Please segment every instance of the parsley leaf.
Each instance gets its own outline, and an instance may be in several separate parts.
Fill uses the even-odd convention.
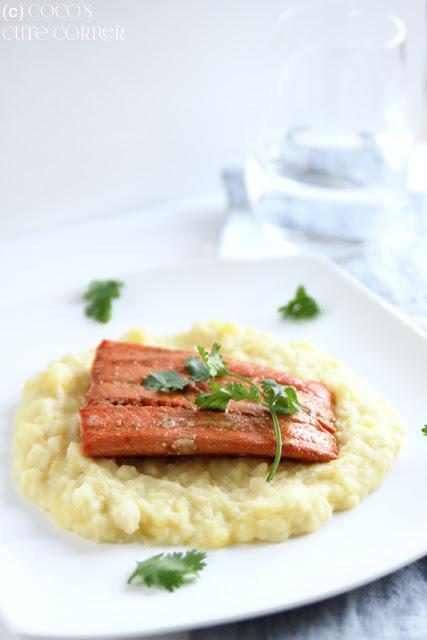
[[[138,562],[136,568],[127,581],[128,584],[142,584],[148,587],[154,587],[166,590],[171,592],[185,584],[192,582],[196,577],[197,573],[201,571],[206,565],[206,553],[192,549],[184,553],[180,552],[162,553],[154,556],[142,562]]]
[[[297,289],[294,298],[285,305],[278,309],[279,313],[285,318],[302,319],[309,319],[315,317],[321,313],[321,309],[315,299],[308,294],[304,286],[300,285]]]
[[[423,434],[427,436],[427,423],[421,430]]]
[[[225,375],[229,374],[226,364],[223,360],[220,351],[221,345],[215,342],[212,346],[210,353],[201,345],[197,345],[196,348],[211,376],[213,377]]]
[[[178,373],[172,370],[168,370],[166,371],[160,371],[149,374],[143,381],[143,386],[148,389],[156,391],[165,392],[175,391],[184,389],[190,382],[190,381],[183,377]]]
[[[111,319],[112,309],[112,300],[119,297],[123,282],[114,280],[105,280],[103,281],[97,280],[90,283],[82,298],[88,302],[85,308],[85,314],[90,317],[101,323],[106,323]]]
[[[197,356],[192,356],[194,357],[189,357],[186,361],[186,370],[190,375],[193,382],[205,381],[211,377],[210,371],[201,358]]]

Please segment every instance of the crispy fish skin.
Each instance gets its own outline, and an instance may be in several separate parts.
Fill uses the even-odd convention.
[[[274,457],[276,448],[274,429],[268,409],[261,405],[249,402],[230,402],[226,412],[199,411],[194,398],[201,392],[208,390],[207,382],[192,384],[182,391],[163,393],[146,389],[141,383],[148,374],[160,370],[174,370],[186,376],[186,359],[195,353],[187,351],[109,341],[105,340],[99,345],[92,368],[92,382],[81,411],[81,441],[83,454],[91,457],[136,456],[225,455]],[[299,412],[291,416],[279,415],[283,444],[282,456],[309,462],[325,462],[337,458],[333,395],[326,385],[317,381],[306,382],[279,371],[247,362],[227,359],[229,369],[258,382],[266,377],[296,388],[300,404],[308,409],[309,413]],[[222,377],[217,380],[225,384],[229,379]]]

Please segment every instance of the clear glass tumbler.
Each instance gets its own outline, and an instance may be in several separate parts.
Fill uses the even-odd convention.
[[[400,17],[372,9],[351,9],[321,2],[321,7],[306,6],[287,11],[281,16],[278,28],[281,68],[277,91],[268,125],[246,159],[245,178],[250,201],[256,216],[273,242],[293,242],[307,248],[333,253],[334,248],[362,243],[373,234],[389,215],[396,211],[404,191],[407,155],[412,140],[407,120],[405,51],[406,29]]]

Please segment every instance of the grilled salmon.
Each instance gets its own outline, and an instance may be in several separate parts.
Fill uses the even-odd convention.
[[[98,347],[92,369],[90,386],[81,409],[81,443],[83,454],[93,457],[207,455],[226,455],[275,457],[276,441],[271,417],[266,407],[249,401],[230,402],[225,412],[199,410],[194,402],[198,393],[209,391],[208,382],[191,383],[182,391],[164,393],[145,388],[142,383],[150,373],[169,370],[177,372],[187,378],[186,361],[194,352],[104,340]],[[308,410],[289,415],[280,415],[279,419],[283,442],[282,456],[308,462],[324,462],[337,458],[333,394],[326,385],[317,381],[303,381],[283,372],[248,362],[227,359],[228,370],[250,378],[256,383],[264,379],[272,379],[280,384],[295,387],[300,405]],[[229,379],[224,376],[216,380],[224,385]]]

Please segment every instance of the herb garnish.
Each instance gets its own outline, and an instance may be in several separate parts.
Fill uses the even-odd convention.
[[[211,375],[209,370],[201,358],[197,356],[192,356],[194,357],[189,357],[186,361],[186,371],[190,374],[192,383],[193,382],[203,381],[209,379]]]
[[[186,361],[186,370],[191,378],[185,378],[178,373],[172,370],[160,371],[149,374],[142,382],[143,386],[151,390],[166,392],[182,390],[187,386],[191,384],[207,380],[211,377],[210,371],[206,366],[201,358],[197,356],[191,356]]]
[[[189,383],[187,379],[182,377],[178,372],[167,370],[169,371],[159,371],[148,375],[144,380],[144,385],[147,389],[164,392],[175,391],[184,389]]]
[[[221,353],[220,354],[221,345],[215,342],[212,346],[210,353],[201,345],[197,345],[196,348],[204,364],[212,377],[224,375],[228,375],[229,373],[228,369],[225,362],[223,361]]]
[[[244,400],[258,403],[263,405],[269,410],[273,423],[276,440],[276,451],[275,456],[266,481],[271,481],[274,477],[281,459],[283,446],[278,414],[291,415],[301,410],[308,411],[299,405],[296,393],[293,387],[281,385],[272,380],[263,380],[259,386],[246,377],[229,371],[220,353],[220,346],[217,342],[213,344],[210,354],[200,345],[196,347],[205,364],[212,376],[223,375],[239,380],[239,383],[229,383],[224,386],[214,382],[209,384],[212,393],[203,393],[196,397],[196,404],[200,410],[215,410],[224,411],[231,400],[238,401]]]
[[[105,280],[103,281],[97,280],[91,282],[83,296],[84,300],[88,301],[85,311],[86,315],[93,318],[100,323],[106,323],[111,319],[112,309],[112,300],[119,297],[123,282],[112,280]]]
[[[175,371],[159,371],[148,375],[142,382],[146,388],[162,392],[182,390],[188,385],[220,376],[227,376],[239,382],[229,382],[223,386],[217,382],[209,382],[210,392],[200,393],[195,400],[197,406],[200,410],[225,411],[230,401],[248,401],[264,405],[269,410],[273,423],[276,441],[276,448],[275,457],[266,480],[271,481],[274,477],[281,459],[283,446],[278,414],[292,415],[299,411],[309,412],[299,404],[296,392],[293,387],[281,385],[273,380],[262,380],[260,385],[255,384],[250,378],[231,372],[222,358],[220,344],[214,343],[209,353],[202,345],[195,346],[201,358],[194,356],[186,359],[186,370],[191,375],[190,379],[185,378]]]
[[[138,562],[136,568],[127,581],[128,584],[142,584],[148,587],[154,587],[172,592],[183,585],[193,582],[197,575],[206,565],[206,553],[192,549],[184,553],[180,552],[162,553],[154,556],[142,562]]]
[[[300,285],[297,289],[294,298],[285,305],[278,309],[279,313],[285,318],[302,319],[309,319],[315,317],[321,313],[321,309],[315,299],[308,294],[304,286]]]
[[[421,430],[423,434],[427,436],[427,423]]]

